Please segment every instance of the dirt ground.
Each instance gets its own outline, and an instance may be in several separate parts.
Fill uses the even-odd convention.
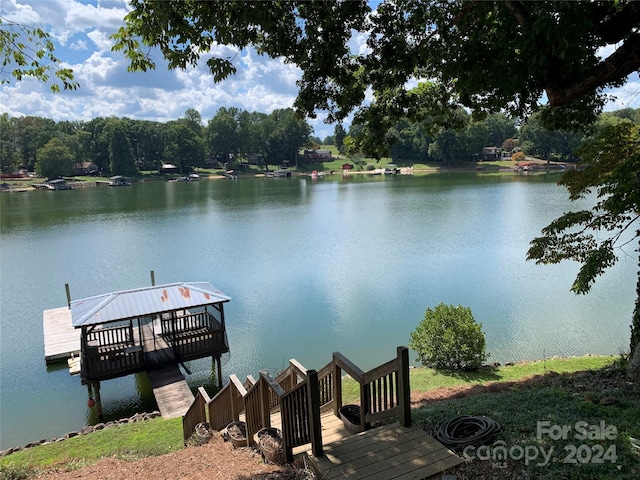
[[[210,442],[199,446],[191,446],[177,452],[157,457],[150,457],[130,462],[108,457],[92,465],[70,471],[50,472],[37,478],[41,480],[71,480],[89,478],[93,480],[135,479],[196,480],[301,480],[313,477],[306,473],[303,465],[283,467],[265,463],[258,451],[248,448],[234,448],[230,442],[225,442],[219,434],[214,434]]]

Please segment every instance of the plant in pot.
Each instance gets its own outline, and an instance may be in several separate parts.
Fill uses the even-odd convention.
[[[259,444],[259,448],[265,460],[275,464],[283,465],[285,462],[282,434],[280,430],[275,428],[262,428],[257,434]]]
[[[246,432],[246,426],[245,422],[239,421],[235,421],[228,424],[227,429],[227,433],[234,447],[240,447],[248,445],[247,441]]]
[[[207,422],[200,422],[195,427],[195,433],[198,444],[203,444],[209,442],[212,436],[209,423]]]
[[[340,406],[339,413],[344,425],[347,430],[353,433],[358,433],[363,431],[361,424],[361,406],[352,404],[348,404],[341,407]]]

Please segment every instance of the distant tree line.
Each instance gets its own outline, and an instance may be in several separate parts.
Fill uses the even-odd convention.
[[[437,122],[426,120],[419,122],[412,122],[407,119],[400,121],[392,128],[388,130],[386,138],[379,138],[365,131],[363,126],[352,127],[344,140],[345,151],[354,154],[362,154],[371,158],[390,157],[397,164],[437,162],[452,166],[483,159],[481,153],[484,147],[497,147],[507,152],[522,151],[528,155],[544,159],[567,161],[575,161],[575,150],[586,141],[596,136],[605,126],[625,121],[640,124],[640,109],[629,108],[601,114],[593,129],[588,134],[565,130],[550,130],[542,126],[541,114],[534,114],[525,121],[515,120],[501,113],[489,115],[482,119],[474,119],[466,110],[458,109],[454,128],[436,127]]]
[[[111,117],[107,118],[99,117],[89,121],[54,121],[46,118],[29,116],[14,118],[5,113],[0,116],[0,167],[3,174],[23,169],[40,173],[45,177],[71,175],[76,173],[76,163],[93,162],[101,175],[133,175],[140,171],[160,171],[163,165],[174,165],[180,173],[185,173],[195,168],[207,166],[217,168],[233,169],[249,159],[267,169],[270,165],[293,164],[298,151],[310,143],[311,125],[297,117],[292,109],[275,110],[270,114],[242,111],[236,108],[221,108],[204,126],[200,113],[194,109],[188,109],[183,118],[165,123],[160,122]]]
[[[341,153],[353,158],[359,157],[381,158],[381,144],[387,145],[382,153],[396,163],[406,165],[415,163],[438,162],[451,166],[482,159],[481,154],[484,147],[498,147],[508,152],[521,151],[538,158],[572,161],[577,148],[590,138],[584,134],[562,130],[546,130],[536,113],[524,122],[519,122],[500,113],[477,120],[460,108],[456,128],[433,128],[428,121],[418,122],[402,120],[388,131],[386,138],[368,144],[362,127],[351,127],[348,133],[339,123],[335,128],[335,134],[322,140],[311,135],[311,125],[297,117],[292,109],[275,110],[270,114],[244,111],[237,108],[220,108],[205,126],[198,110],[188,108],[183,118],[165,123],[125,118],[99,117],[87,122],[55,121],[40,117],[11,117],[5,113],[0,116],[0,166],[3,174],[23,169],[37,172],[48,178],[76,174],[76,164],[91,161],[102,175],[134,175],[140,171],[158,171],[166,164],[175,165],[179,172],[185,173],[199,167],[238,169],[248,162],[268,170],[270,165],[293,165],[298,162],[298,151],[304,147],[320,148],[322,144],[336,145]],[[625,109],[601,114],[591,137],[608,125],[626,121],[640,124],[640,109]]]

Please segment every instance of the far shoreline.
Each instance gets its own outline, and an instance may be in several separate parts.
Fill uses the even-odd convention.
[[[520,174],[533,175],[554,172],[561,172],[567,169],[575,168],[575,164],[563,162],[543,160],[531,157],[527,157],[526,161],[536,167],[525,170],[515,165],[497,165],[489,161],[468,165],[451,167],[441,166],[400,167],[401,172],[395,175],[422,175],[457,172],[464,173],[497,174]],[[9,178],[3,175],[0,184],[0,193],[22,193],[38,190],[31,184],[42,183],[43,179],[39,177],[14,177],[12,174]],[[101,182],[109,181],[107,177],[70,176],[64,178],[72,188],[82,188],[99,186]],[[385,167],[381,166],[373,170],[338,170],[320,171],[320,176],[338,177],[354,175],[381,175]],[[184,176],[180,174],[161,175],[153,174],[145,174],[131,177],[133,183],[160,182],[176,181]],[[238,173],[233,175],[234,179],[251,178],[267,178],[275,171],[268,171]],[[200,174],[200,180],[223,180],[229,178],[223,173],[206,173],[196,172]],[[291,169],[291,177],[311,177],[311,172]]]

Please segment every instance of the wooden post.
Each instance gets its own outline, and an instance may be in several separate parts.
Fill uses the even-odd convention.
[[[397,371],[398,379],[399,414],[399,422],[401,426],[406,427],[411,426],[411,412],[410,389],[409,366],[409,360],[408,347],[401,346],[397,348],[398,373]]]
[[[222,374],[221,360],[221,356],[217,356],[217,370],[218,382],[218,386],[219,390],[222,389],[223,385]]]
[[[336,364],[335,359],[335,352],[333,361],[334,365],[333,377],[334,405],[334,415],[339,418],[339,410],[342,406],[342,389],[341,368]]]
[[[360,405],[361,415],[360,424],[363,431],[368,430],[371,426],[371,424],[366,422],[366,416],[370,413],[371,399],[371,386],[368,382],[367,384],[360,384]]]
[[[269,375],[267,371],[261,369],[259,378],[260,386],[260,393],[259,391],[260,396],[261,418],[262,428],[267,428],[271,427],[270,408],[270,390],[269,385],[265,377]]]
[[[100,420],[104,419],[103,414],[102,405],[101,401],[100,392],[100,383],[101,382],[97,381],[93,383],[93,391],[95,396],[96,408],[97,413]]]
[[[315,457],[323,455],[322,433],[320,407],[320,399],[318,377],[316,370],[307,370],[308,408],[309,422],[311,445],[312,443],[312,452]]]
[[[151,275],[151,285],[154,286],[155,286],[155,274],[153,270],[152,269],[150,273]]]
[[[69,309],[70,308],[70,304],[71,300],[69,284],[67,283],[65,283],[65,287],[68,304]]]

